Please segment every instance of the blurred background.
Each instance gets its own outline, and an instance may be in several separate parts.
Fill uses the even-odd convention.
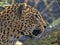
[[[43,18],[46,22],[49,27],[49,25],[55,26],[59,24],[60,24],[60,0],[0,0],[0,11],[3,11],[5,7],[9,6],[15,3],[21,3],[25,2],[29,5],[35,8],[39,11]],[[50,34],[45,38],[47,39],[43,39],[45,40],[40,42],[38,39],[31,39],[24,43],[24,45],[58,45],[56,41],[58,36],[56,35],[59,35],[60,36],[59,33],[60,35],[60,28],[59,30],[57,26],[58,31],[56,31]],[[52,26],[50,26],[50,27],[51,27]],[[52,27],[52,29],[53,29],[53,28]],[[56,30],[56,29],[55,28],[55,30]],[[60,41],[59,40],[59,42],[60,42]],[[54,44],[54,42],[55,42],[55,43]],[[60,38],[60,37],[59,37],[59,38]]]

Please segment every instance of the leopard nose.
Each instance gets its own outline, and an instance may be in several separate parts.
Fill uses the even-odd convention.
[[[35,37],[36,36],[39,35],[42,31],[38,29],[34,29],[32,33]]]
[[[45,29],[47,26],[44,26]]]

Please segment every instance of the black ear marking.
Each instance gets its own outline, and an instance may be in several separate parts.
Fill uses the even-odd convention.
[[[22,14],[23,6],[22,4],[18,9],[17,7],[17,13],[18,15]]]

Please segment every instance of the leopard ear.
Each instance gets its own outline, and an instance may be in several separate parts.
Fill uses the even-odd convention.
[[[21,15],[22,14],[23,6],[24,5],[20,5],[17,9],[16,11],[18,15]]]
[[[21,15],[23,10],[23,9],[27,7],[27,4],[25,3],[21,3],[19,7],[18,7],[16,11],[17,13],[17,14]]]

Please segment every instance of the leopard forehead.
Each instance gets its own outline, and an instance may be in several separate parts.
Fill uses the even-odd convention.
[[[10,45],[8,44],[13,45],[14,45],[13,41],[14,42],[18,39],[23,35],[30,35],[32,31],[36,28],[38,28],[42,30],[40,31],[44,30],[44,21],[42,17],[36,9],[32,7],[27,5],[24,3],[20,3],[18,4],[14,4],[11,6],[7,7],[4,11],[0,12],[0,44],[3,45],[8,45],[6,44]],[[4,41],[3,42],[3,40],[4,40]]]

